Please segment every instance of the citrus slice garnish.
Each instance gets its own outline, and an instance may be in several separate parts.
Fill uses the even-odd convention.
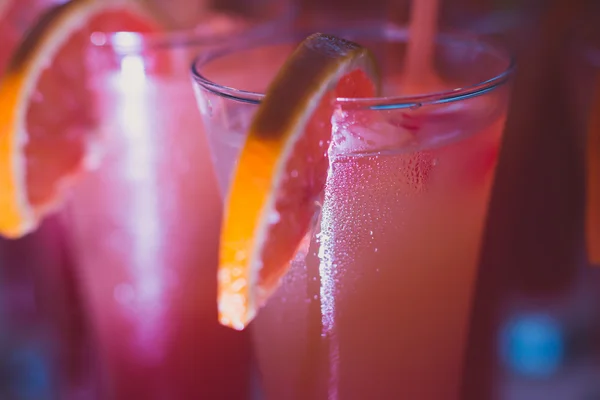
[[[379,85],[378,73],[374,59],[368,50],[355,43],[331,36],[317,33],[306,38],[288,58],[271,84],[252,121],[233,176],[226,203],[221,238],[219,272],[219,319],[222,324],[239,330],[246,326],[278,285],[298,247],[309,229],[317,208],[316,204],[324,189],[328,166],[327,152],[331,136],[331,119],[334,112],[336,98],[371,97],[377,94]]]
[[[117,31],[150,32],[156,31],[160,28],[134,1],[102,0],[75,0],[50,8],[37,22],[20,43],[9,62],[6,72],[0,79],[0,234],[7,237],[19,237],[33,230],[42,218],[59,204],[66,185],[84,164],[94,120],[90,95],[86,87],[86,68],[84,61],[85,48],[89,45],[89,35],[95,31],[110,32]]]

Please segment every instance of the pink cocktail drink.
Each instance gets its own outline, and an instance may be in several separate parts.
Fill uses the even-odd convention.
[[[399,29],[354,29],[337,33],[373,49],[382,66],[385,97],[374,99],[338,99],[334,115],[327,181],[322,200],[316,206],[314,230],[304,240],[280,286],[250,326],[265,394],[267,399],[418,399],[423,400],[458,399],[462,365],[480,241],[504,123],[508,91],[506,83],[511,69],[511,59],[502,51],[478,39],[439,35],[433,53],[439,85],[412,97],[399,97],[408,85],[412,94],[416,87],[406,80],[403,55],[406,49],[406,32]],[[266,84],[294,45],[309,33],[281,34],[280,38],[237,43],[233,48],[201,56],[194,65],[198,99],[221,185],[224,190],[252,115],[261,97],[257,93],[233,92],[230,88],[252,90],[256,88],[235,86],[235,80]],[[225,66],[242,57],[248,61],[234,74]]]
[[[105,380],[103,399],[246,399],[249,386],[249,348],[246,334],[227,330],[217,324],[216,293],[217,244],[221,210],[220,201],[200,116],[196,108],[188,71],[191,56],[210,44],[216,37],[197,31],[183,34],[148,36],[130,33],[94,34],[87,60],[92,74],[91,87],[99,127],[88,164],[89,171],[82,176],[73,190],[64,214],[72,245],[87,307],[97,341]]]
[[[475,274],[478,248],[501,135],[503,116],[499,114],[485,128],[460,141],[438,147],[414,151],[391,150],[389,154],[363,153],[333,155],[319,224],[312,238],[305,259],[296,261],[280,289],[258,316],[253,328],[255,343],[269,398],[277,398],[297,392],[298,380],[310,380],[314,386],[303,390],[302,398],[327,398],[334,392],[339,399],[383,398],[458,399],[462,361]],[[280,354],[291,347],[298,349],[295,360],[288,359],[289,369],[280,369]],[[305,329],[298,329],[300,320]]]

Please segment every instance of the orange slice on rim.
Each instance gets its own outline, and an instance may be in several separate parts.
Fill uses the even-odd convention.
[[[337,97],[371,97],[377,94],[379,83],[377,68],[374,59],[368,50],[355,43],[324,34],[313,34],[303,41],[287,60],[271,84],[253,119],[232,180],[226,204],[220,248],[219,281],[219,319],[222,324],[239,330],[244,328],[254,317],[257,311],[277,287],[300,243],[309,230],[317,208],[316,204],[324,189],[328,166],[327,152],[331,136],[331,121]]]
[[[52,8],[41,17],[13,54],[5,74],[0,79],[0,234],[7,237],[19,237],[35,229],[41,219],[59,204],[66,185],[81,168],[86,158],[93,119],[90,94],[86,88],[85,48],[89,45],[89,37],[94,31],[109,32],[119,31],[150,32],[158,30],[158,24],[133,1],[105,0],[75,0]]]

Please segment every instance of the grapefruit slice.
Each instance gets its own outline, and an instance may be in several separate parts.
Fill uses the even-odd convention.
[[[368,50],[355,43],[324,34],[313,34],[303,41],[286,61],[271,84],[251,123],[245,144],[242,149],[227,197],[221,237],[218,281],[219,287],[219,320],[224,325],[241,330],[253,319],[257,311],[277,287],[300,243],[309,230],[317,208],[316,203],[324,189],[328,166],[327,152],[331,136],[331,121],[337,97],[371,97],[377,94],[379,85],[377,68],[374,59]]]
[[[5,73],[0,80],[0,234],[10,238],[19,237],[35,229],[42,217],[53,210],[60,201],[67,183],[83,165],[86,155],[93,119],[90,95],[86,88],[86,69],[83,62],[85,49],[89,44],[89,35],[95,31],[109,32],[120,31],[153,32],[159,29],[149,16],[132,1],[104,0],[74,0],[49,9],[38,21],[13,53]]]

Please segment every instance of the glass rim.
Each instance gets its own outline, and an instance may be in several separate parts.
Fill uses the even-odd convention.
[[[234,37],[241,34],[254,36],[261,35],[263,31],[275,29],[290,18],[286,16],[270,21],[260,21],[233,14],[216,14],[220,17],[229,17],[233,19],[232,26],[215,34],[214,30],[210,28],[206,22],[201,22],[192,28],[155,32],[130,32],[126,31],[108,32],[91,32],[88,42],[92,48],[107,49],[123,54],[140,52],[150,50],[158,50],[171,48],[197,46],[217,46],[226,43]],[[244,24],[240,28],[239,21]]]
[[[437,34],[437,42],[452,40],[459,42],[469,42],[482,46],[487,52],[496,54],[500,57],[506,58],[507,66],[499,73],[483,81],[464,87],[429,93],[408,96],[399,95],[365,98],[337,98],[335,103],[345,106],[356,106],[376,110],[383,110],[413,108],[429,105],[444,104],[480,96],[502,86],[510,80],[516,68],[516,61],[514,55],[507,49],[494,44],[480,36],[462,33],[441,32]],[[239,89],[219,84],[206,77],[199,71],[200,67],[212,61],[242,50],[290,42],[294,39],[301,40],[316,31],[304,29],[300,31],[285,31],[275,39],[272,34],[266,36],[247,38],[241,40],[230,42],[203,52],[192,61],[191,72],[193,81],[207,90],[219,96],[244,103],[259,104],[266,94],[257,92]],[[406,41],[408,37],[407,28],[390,24],[388,26],[377,24],[377,33],[382,40],[390,39],[389,29],[393,27],[395,39]],[[356,30],[352,27],[335,30],[333,34],[351,33]],[[367,29],[375,27],[366,26]]]

